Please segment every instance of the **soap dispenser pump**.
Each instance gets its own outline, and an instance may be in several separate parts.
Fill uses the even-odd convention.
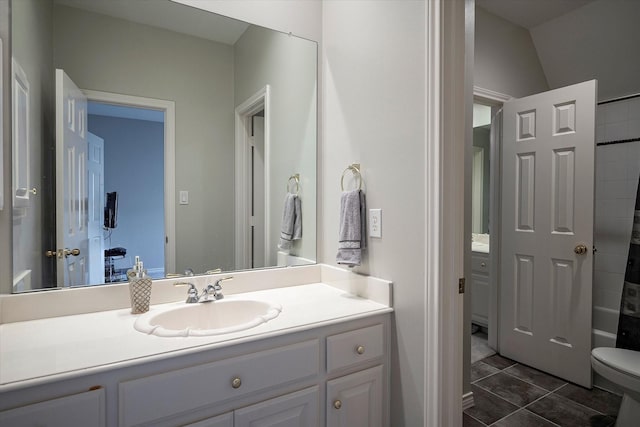
[[[152,284],[152,280],[148,275],[139,256],[135,256],[133,268],[127,271],[127,276],[129,281],[129,285],[131,305],[131,313],[134,314],[146,313],[149,309]]]

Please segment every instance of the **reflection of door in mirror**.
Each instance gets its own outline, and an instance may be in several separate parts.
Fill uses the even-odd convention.
[[[264,116],[264,109],[262,111],[252,116],[252,134],[250,147],[251,153],[251,241],[250,249],[251,253],[251,268],[265,267],[267,264],[265,246],[265,200],[264,179],[265,169]]]
[[[486,105],[478,104],[474,104],[473,117],[473,149],[472,172],[472,233],[477,234],[489,234],[490,179],[490,170],[489,166],[490,152],[491,107]]]
[[[88,243],[87,180],[88,176],[87,161],[88,146],[87,141],[87,98],[67,75],[59,68],[56,72],[56,169],[64,172],[62,179],[57,179],[56,198],[56,222],[58,247],[56,251],[58,283],[67,287],[88,284]]]

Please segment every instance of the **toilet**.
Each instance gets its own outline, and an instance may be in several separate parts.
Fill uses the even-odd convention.
[[[603,347],[592,349],[591,362],[594,371],[603,377],[620,387],[624,392],[622,403],[619,410],[615,426],[618,427],[630,427],[639,425],[640,417],[640,352],[626,349]]]

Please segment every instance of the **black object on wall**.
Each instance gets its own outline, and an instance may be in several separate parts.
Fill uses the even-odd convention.
[[[624,282],[620,308],[620,312],[617,335],[616,347],[640,351],[640,178],[639,180],[636,197],[634,217]]]

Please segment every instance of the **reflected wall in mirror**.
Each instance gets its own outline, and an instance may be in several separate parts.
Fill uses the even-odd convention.
[[[316,175],[317,43],[164,0],[133,2],[126,0],[21,0],[12,2],[12,56],[29,80],[29,188],[34,190],[26,203],[14,204],[14,287],[3,292],[120,281],[137,254],[154,277],[162,277],[172,273],[202,273],[217,268],[232,270],[316,262]],[[302,238],[294,241],[289,255],[278,249],[285,196],[289,177],[299,174],[298,196],[302,206]],[[71,252],[77,245],[66,240],[71,234],[85,241],[78,257]],[[79,135],[81,150],[68,148],[70,129]]]
[[[489,234],[490,181],[490,131],[492,115],[492,109],[490,106],[474,103],[473,108],[472,184],[472,233],[477,234]]]

